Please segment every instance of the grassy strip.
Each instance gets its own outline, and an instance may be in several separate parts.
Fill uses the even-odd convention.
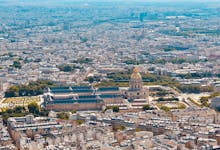
[[[188,101],[189,99],[190,101],[191,102],[197,106],[200,107],[202,107],[199,103],[192,99],[193,98],[188,97]]]
[[[162,110],[166,111],[167,112],[173,109],[185,109],[186,108],[185,104],[177,102],[174,103],[179,106],[175,107],[169,107],[164,105],[166,104],[157,103],[156,105]]]
[[[26,105],[26,103],[35,102],[39,102],[40,101],[40,97],[38,96],[28,96],[24,97],[16,97],[6,98],[3,103],[20,103],[18,102],[23,103],[24,100]]]

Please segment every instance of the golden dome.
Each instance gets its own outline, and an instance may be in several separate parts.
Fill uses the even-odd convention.
[[[142,77],[140,73],[139,72],[138,67],[135,67],[133,70],[133,72],[131,76],[131,79],[136,79],[134,80],[141,79],[142,79]]]
[[[138,67],[134,67],[133,72],[134,73],[138,73],[139,72]]]

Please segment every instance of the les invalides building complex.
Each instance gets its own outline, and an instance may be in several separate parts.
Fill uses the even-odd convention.
[[[148,88],[143,86],[142,77],[139,72],[138,67],[134,67],[133,72],[130,78],[129,87],[105,87],[95,88],[91,86],[79,86],[65,87],[49,88],[47,92],[44,95],[44,105],[46,109],[51,110],[66,110],[64,111],[73,110],[100,110],[105,109],[106,106],[119,106],[119,108],[123,110],[130,109],[141,109],[144,105],[148,104],[148,100],[149,90]]]

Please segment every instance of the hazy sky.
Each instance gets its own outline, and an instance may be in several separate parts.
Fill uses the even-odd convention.
[[[188,2],[185,4],[190,4],[190,3],[194,4],[199,2],[200,3],[210,4],[215,6],[216,7],[220,7],[220,0],[0,0],[0,5],[14,5],[29,6],[27,5],[36,6],[43,6],[45,5],[50,6],[54,5],[55,6],[59,6],[69,4],[73,5],[80,2],[81,3],[99,2],[111,2],[118,3],[116,2],[124,3],[122,2],[129,3],[138,3],[142,2],[147,3],[147,2],[164,3],[177,3]]]
[[[183,1],[192,2],[219,2],[220,4],[220,0],[0,0],[0,2],[56,2],[54,1],[59,2],[75,2],[73,1],[77,2],[76,1],[80,2],[78,1],[85,2],[111,2],[111,1],[114,2],[124,2],[122,1],[129,2],[185,2]]]

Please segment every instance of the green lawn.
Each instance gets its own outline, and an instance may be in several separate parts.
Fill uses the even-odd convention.
[[[13,103],[17,105],[24,105],[22,104],[27,105],[32,102],[36,102],[36,103],[40,102],[40,97],[38,96],[28,96],[24,97],[16,97],[6,98],[3,103]]]

